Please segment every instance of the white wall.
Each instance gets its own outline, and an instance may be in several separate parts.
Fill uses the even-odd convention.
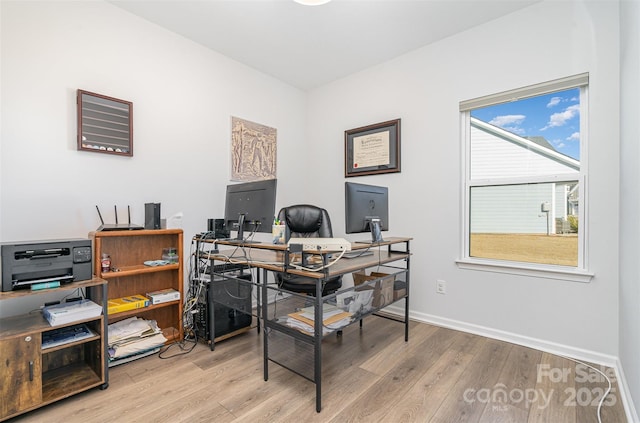
[[[358,177],[357,182],[388,185],[391,197],[390,234],[414,236],[411,309],[415,317],[546,347],[607,361],[617,354],[618,336],[618,203],[619,101],[618,6],[616,2],[579,2],[551,1],[538,4],[315,90],[309,96],[309,140],[324,167],[328,186],[338,186],[343,182],[341,149],[343,130],[401,117],[402,172],[398,174]],[[458,269],[454,261],[461,256],[461,146],[458,105],[460,101],[576,74],[590,72],[589,169],[589,269],[596,273],[590,284]],[[343,200],[327,189],[323,196],[336,227],[343,228]],[[435,294],[435,279],[447,281],[447,295]]]
[[[119,205],[120,221],[126,220],[126,206],[130,204],[134,223],[144,223],[144,202],[160,202],[163,218],[178,212],[184,212],[185,255],[192,235],[206,229],[207,218],[223,217],[225,188],[229,180],[231,115],[278,128],[278,173],[280,193],[295,193],[300,166],[295,159],[303,146],[306,94],[104,2],[24,2],[2,1],[1,104],[2,110],[0,240],[7,241],[85,237],[100,224],[95,208],[98,204],[106,220],[113,221],[113,205]],[[76,89],[83,89],[133,102],[134,156],[130,158],[80,151],[76,147]],[[17,301],[0,303],[1,316],[24,310],[24,305]]]
[[[640,138],[640,123],[638,119],[640,112],[640,3],[636,1],[623,1],[621,5],[621,85],[622,89],[621,114],[620,195],[621,200],[620,235],[620,360],[635,404],[640,405],[640,361],[637,356],[640,348],[640,268],[638,258],[640,247],[640,192],[637,185],[640,178],[640,146],[638,142]],[[636,413],[635,420],[639,421]]]

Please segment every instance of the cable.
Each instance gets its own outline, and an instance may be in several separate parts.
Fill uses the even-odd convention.
[[[606,379],[608,383],[608,387],[600,400],[597,408],[597,412],[598,422],[602,423],[601,416],[601,409],[604,402],[607,397],[610,393],[612,389],[612,384],[610,378],[603,372],[593,366],[573,358],[566,356],[558,354],[558,356],[569,360],[574,362],[585,366],[595,371],[601,375]]]
[[[341,259],[345,252],[345,250],[342,250],[337,258],[334,259],[330,262],[325,265],[315,268],[310,268],[294,264],[290,264],[290,266],[294,268],[299,270],[303,270],[313,272],[318,272],[323,270],[332,266]]]
[[[359,250],[352,250],[351,255],[350,254],[349,258],[357,258],[361,257],[366,254],[371,250],[372,246],[372,244],[368,244],[367,248]]]
[[[185,344],[190,341],[186,338],[181,341],[175,341],[163,347],[158,353],[158,357],[161,359],[167,359],[182,355],[188,354],[190,352],[194,349],[197,343],[197,337],[195,337],[193,343],[190,348],[186,349]],[[167,352],[172,347],[176,345],[180,347],[181,352],[176,353],[170,356],[163,356],[163,354]],[[174,332],[175,334],[175,329]]]

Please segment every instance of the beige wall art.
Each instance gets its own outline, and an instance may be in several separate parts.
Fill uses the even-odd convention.
[[[231,147],[232,155],[231,180],[236,181],[251,181],[272,179],[276,179],[277,135],[277,129],[260,124],[235,117],[232,117],[232,132]]]

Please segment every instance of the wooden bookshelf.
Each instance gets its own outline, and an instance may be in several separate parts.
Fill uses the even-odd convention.
[[[183,272],[183,231],[179,229],[161,229],[157,230],[93,231],[88,235],[93,241],[95,274],[108,281],[108,299],[119,298],[138,294],[143,296],[147,293],[169,288],[180,292],[180,300],[168,302],[108,315],[108,323],[113,323],[133,316],[156,321],[169,343],[183,339],[183,327],[182,318],[184,293]],[[178,256],[178,263],[159,266],[146,266],[143,262],[162,259],[163,248],[175,248]],[[111,269],[107,272],[102,272],[100,259],[103,253],[109,254],[111,261]]]

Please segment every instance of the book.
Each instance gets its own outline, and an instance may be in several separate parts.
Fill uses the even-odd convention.
[[[166,288],[168,289],[164,289],[152,292],[147,293],[146,295],[150,300],[152,304],[158,304],[181,299],[180,298],[180,292],[171,288]]]
[[[69,303],[62,303],[44,307],[43,312],[43,317],[48,321],[51,326],[55,326],[70,323],[76,321],[93,318],[101,315],[103,308],[99,305],[88,299],[82,299],[82,300]]]
[[[147,307],[149,306],[149,299],[137,293],[136,295],[113,299],[108,300],[108,313],[109,315],[126,311],[136,309]]]

